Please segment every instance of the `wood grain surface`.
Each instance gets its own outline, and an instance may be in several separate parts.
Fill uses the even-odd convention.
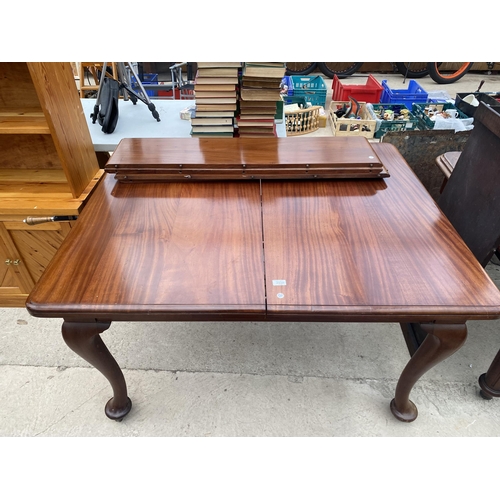
[[[365,180],[298,183],[288,182],[263,182],[263,216],[268,314],[285,314],[293,312],[337,316],[358,314],[360,319],[372,320],[384,315],[394,317],[450,317],[497,316],[500,311],[500,293],[393,145],[374,144],[374,149],[391,171],[391,177],[377,182]],[[273,280],[286,280],[286,286],[272,286]]]
[[[348,178],[382,178],[390,175],[373,150],[369,142],[364,137],[324,137],[291,139],[281,138],[259,138],[242,137],[238,138],[222,138],[215,140],[203,138],[169,139],[123,139],[105,167],[106,172],[115,174],[116,179],[128,182],[142,181],[147,180],[185,182],[212,180],[298,179],[312,180],[317,179]]]
[[[390,144],[374,145],[375,152],[393,173],[389,179],[298,182],[262,181],[260,194],[258,182],[170,183],[121,183],[107,175],[27,301],[28,310],[35,316],[53,316],[73,320],[93,318],[101,320],[164,319],[262,319],[292,321],[432,321],[463,322],[468,320],[500,317],[500,293],[396,149]],[[273,280],[286,280],[286,285],[274,285]]]
[[[212,165],[221,168],[237,165],[256,166],[294,166],[317,165],[332,166],[339,165],[364,167],[371,164],[375,166],[381,164],[368,141],[362,137],[348,137],[336,138],[330,137],[296,138],[292,140],[285,138],[221,138],[215,140],[208,138],[122,139],[109,161],[106,170],[111,171],[128,166],[150,166],[160,168],[183,165],[207,167]]]
[[[192,184],[156,183],[122,184],[107,176],[97,188],[88,207],[84,212],[29,299],[29,310],[38,312],[46,306],[47,310],[112,314],[138,312],[146,317],[155,312],[220,314],[219,318],[246,313],[264,314],[265,300],[259,184],[225,183]]]

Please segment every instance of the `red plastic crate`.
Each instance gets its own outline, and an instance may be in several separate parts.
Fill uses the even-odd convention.
[[[172,97],[172,89],[168,90],[158,90],[158,93],[157,91],[158,96],[168,97]],[[176,88],[175,91],[175,99],[179,100],[180,98],[180,94],[179,89]]]
[[[348,101],[350,96],[359,101],[374,103],[379,103],[383,88],[381,84],[370,74],[365,85],[353,84],[355,85],[348,85],[342,84],[340,79],[335,74],[333,79],[332,88],[333,91],[332,96],[332,101]]]

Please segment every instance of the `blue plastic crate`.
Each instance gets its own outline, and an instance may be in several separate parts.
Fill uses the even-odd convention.
[[[155,90],[148,90],[147,85],[150,84],[158,84],[158,74],[150,73],[144,73],[141,82],[148,96],[155,96],[156,94]],[[131,79],[132,89],[134,90],[138,87],[136,78],[131,74]]]
[[[324,106],[326,105],[326,99],[327,89],[324,81],[321,76],[313,75],[315,76],[292,76],[291,79],[292,79],[294,96],[303,96],[311,105]]]
[[[410,110],[413,103],[423,103],[428,102],[428,93],[414,80],[410,80],[407,89],[392,89],[388,87],[387,80],[382,80],[382,93],[380,99],[380,103],[405,104]]]
[[[317,75],[311,76],[291,76],[292,79],[294,90],[300,90],[307,91],[314,90],[318,92],[322,91],[326,93],[326,86],[324,81],[322,77]]]
[[[286,84],[287,88],[287,93],[286,95],[290,96],[294,95],[294,90],[292,78],[289,76],[284,76],[281,83],[282,89]]]
[[[144,73],[143,76],[143,80],[142,78],[141,83],[145,84],[150,83],[158,83],[158,74],[150,73]],[[136,79],[133,74],[132,76],[131,74],[131,82],[133,86],[136,83]]]
[[[285,85],[287,86],[287,92],[285,93],[281,93],[281,96],[283,100],[284,104],[290,104],[294,103],[293,97],[294,95],[294,91],[292,78],[289,76],[284,76],[281,83],[282,86]]]

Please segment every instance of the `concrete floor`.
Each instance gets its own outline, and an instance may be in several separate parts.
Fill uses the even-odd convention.
[[[399,376],[409,357],[398,324],[244,323],[116,323],[101,336],[123,369],[133,404],[132,412],[120,423],[111,421],[104,416],[104,405],[111,396],[109,384],[102,375],[71,351],[64,343],[60,333],[62,320],[32,318],[24,308],[0,309],[2,325],[0,342],[0,437],[36,436],[81,437],[117,436],[166,437],[180,436],[429,437],[455,436],[500,437],[500,400],[485,401],[479,395],[477,378],[486,371],[500,345],[500,321],[469,322],[469,339],[459,351],[424,375],[412,392],[412,399],[419,408],[419,417],[411,424],[401,423],[392,416],[389,407]],[[419,81],[426,90],[446,90],[452,97],[457,92],[475,91],[480,80],[486,80],[483,91],[500,91],[499,76],[471,75],[454,85],[439,86],[427,78]],[[401,75],[375,75],[378,80],[388,79],[391,88],[404,88]],[[490,263],[486,269],[496,284],[500,284],[500,266]],[[352,76],[349,83],[363,83],[368,75]]]

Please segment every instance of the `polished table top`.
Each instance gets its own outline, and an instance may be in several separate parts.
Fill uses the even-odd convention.
[[[288,320],[300,318],[359,321],[461,320],[499,317],[500,313],[500,293],[395,148],[387,144],[374,144],[373,149],[389,171],[390,177],[376,180],[272,181],[178,183],[158,182],[121,183],[108,174],[98,188],[74,228],[29,298],[27,306],[33,315],[70,317],[87,314],[105,318],[224,319],[247,317]]]

